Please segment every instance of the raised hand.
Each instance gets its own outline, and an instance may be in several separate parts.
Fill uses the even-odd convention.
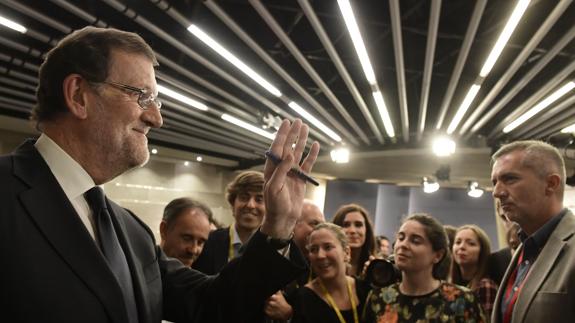
[[[276,156],[280,157],[282,161],[277,164],[268,159],[265,164],[264,172],[265,183],[264,188],[264,196],[266,207],[266,215],[262,224],[261,232],[272,237],[285,239],[289,237],[297,220],[300,216],[307,183],[299,177],[288,173],[292,166],[299,167],[298,163],[301,159],[307,141],[308,127],[298,119],[292,123],[288,120],[283,121],[270,148],[271,152]],[[301,170],[306,173],[310,172],[319,152],[319,143],[314,142],[301,166]],[[295,142],[295,148],[291,147]]]

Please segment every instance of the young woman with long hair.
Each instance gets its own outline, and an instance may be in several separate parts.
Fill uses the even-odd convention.
[[[369,257],[376,255],[376,245],[374,231],[367,210],[359,205],[355,204],[348,204],[340,207],[336,212],[332,221],[335,224],[343,228],[348,240],[351,252],[351,259],[348,274],[352,276],[359,276],[362,272],[364,266]]]

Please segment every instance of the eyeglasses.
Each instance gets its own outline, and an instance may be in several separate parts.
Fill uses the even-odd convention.
[[[100,83],[106,84],[123,90],[126,90],[138,93],[138,97],[137,101],[139,105],[143,110],[148,110],[153,104],[157,109],[161,109],[162,105],[162,101],[156,96],[146,89],[143,89],[127,85],[120,83],[108,81],[104,81]]]

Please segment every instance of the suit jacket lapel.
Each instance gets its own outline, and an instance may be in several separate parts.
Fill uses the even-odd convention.
[[[45,236],[48,242],[77,275],[100,300],[114,322],[127,322],[126,312],[120,288],[101,253],[71,204],[41,156],[33,146],[33,142],[28,142],[19,148],[14,156],[14,174],[28,184],[30,188],[20,193],[19,198],[27,212]]]
[[[145,281],[145,276],[142,270],[143,266],[135,255],[133,247],[127,235],[126,221],[129,216],[125,210],[116,204],[107,200],[108,205],[112,212],[112,217],[118,238],[126,256],[132,277],[137,306],[138,306],[138,314],[140,322],[145,322],[150,315],[146,312],[149,308],[149,300],[147,297],[148,293],[144,289],[148,287]]]
[[[530,305],[534,299],[541,286],[558,260],[562,251],[566,244],[565,240],[573,234],[573,228],[575,225],[573,216],[568,212],[559,223],[543,248],[540,253],[528,275],[525,283],[518,297],[513,313],[513,321],[522,322]]]
[[[503,277],[497,292],[492,312],[491,321],[493,323],[498,323],[502,321],[500,313],[501,313],[501,301],[508,283],[509,277],[515,268],[516,268],[519,256],[523,248],[523,244],[521,244],[514,253],[511,261]]]

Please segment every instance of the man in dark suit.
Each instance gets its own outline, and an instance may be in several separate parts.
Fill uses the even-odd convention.
[[[232,215],[234,219],[234,223],[228,228],[218,229],[210,233],[209,237],[200,256],[192,267],[206,274],[211,275],[218,273],[228,262],[237,257],[240,256],[249,240],[261,224],[266,210],[263,196],[264,182],[264,178],[262,173],[255,171],[244,171],[237,175],[232,182],[229,183],[226,189],[226,198],[232,209]]]
[[[308,130],[299,120],[283,122],[270,148],[283,161],[276,165],[266,161],[265,170],[266,187],[264,193],[267,209],[265,220],[247,245],[243,256],[224,268],[218,276],[210,277],[186,267],[178,261],[167,257],[156,245],[151,230],[133,214],[107,199],[97,187],[130,169],[146,162],[149,157],[146,133],[162,124],[154,70],[156,62],[152,49],[138,35],[117,30],[88,27],[68,35],[48,54],[39,72],[38,104],[32,113],[42,134],[37,141],[27,141],[9,156],[0,157],[0,253],[4,259],[0,269],[1,316],[20,322],[112,322],[119,323],[132,322],[157,323],[164,319],[180,322],[252,322],[254,317],[260,318],[265,299],[295,277],[305,264],[296,247],[287,240],[299,215],[305,191],[305,181],[287,174],[291,167],[296,167],[303,154]],[[320,146],[315,142],[300,168],[309,173],[317,155]]]
[[[501,204],[501,208],[508,219],[519,224],[521,231],[519,235],[522,242],[515,253],[500,285],[494,305],[491,321],[496,323],[519,322],[572,322],[575,315],[575,216],[563,206],[563,200],[566,177],[565,165],[561,153],[551,145],[538,141],[518,141],[503,146],[492,157],[493,164],[491,176],[493,184],[493,195]]]

